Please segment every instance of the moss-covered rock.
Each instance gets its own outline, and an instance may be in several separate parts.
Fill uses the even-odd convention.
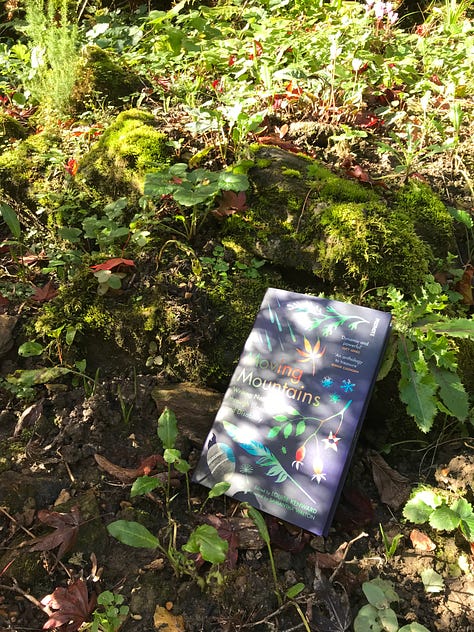
[[[83,159],[80,164],[80,174],[89,184],[110,195],[112,199],[135,192],[141,194],[144,176],[147,172],[158,170],[169,163],[170,155],[167,135],[159,131],[156,121],[152,114],[138,109],[131,109],[121,113],[104,133],[99,141]]]
[[[108,106],[122,106],[124,99],[140,91],[143,87],[143,81],[133,72],[125,67],[123,61],[119,63],[115,61],[110,53],[96,46],[90,46],[85,49],[79,63],[77,73],[78,77],[71,98],[71,106],[74,112],[82,112],[92,104],[105,101]]]
[[[0,147],[4,147],[5,145],[13,140],[17,140],[24,139],[27,135],[27,131],[20,122],[7,114],[0,112]]]
[[[297,270],[329,282],[335,290],[358,290],[383,285],[393,284],[410,294],[419,287],[435,258],[446,254],[453,237],[452,221],[442,203],[428,188],[411,185],[397,196],[395,203],[389,203],[370,187],[340,177],[306,156],[290,154],[276,147],[263,147],[258,150],[255,157],[256,166],[249,174],[254,189],[249,197],[249,211],[245,219],[233,217],[224,228],[225,237],[230,237],[248,251],[286,270]],[[440,234],[444,243],[440,247]]]

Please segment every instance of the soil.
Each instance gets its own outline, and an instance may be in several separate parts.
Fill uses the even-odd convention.
[[[48,618],[28,597],[40,599],[71,579],[86,578],[91,593],[107,589],[122,594],[131,611],[121,630],[143,632],[157,629],[173,631],[294,630],[305,629],[293,602],[280,607],[275,594],[268,552],[252,524],[235,502],[223,497],[210,500],[200,512],[208,491],[191,483],[189,511],[184,479],[180,477],[171,509],[179,549],[195,526],[208,520],[232,530],[238,541],[238,560],[221,569],[223,578],[206,579],[207,567],[201,566],[197,574],[204,580],[202,589],[194,577],[175,577],[166,558],[156,550],[131,548],[110,537],[104,526],[117,519],[138,520],[164,539],[169,525],[162,494],[158,491],[132,499],[125,475],[162,449],[155,428],[164,403],[157,395],[169,386],[150,375],[132,375],[100,381],[91,393],[79,387],[61,392],[45,391],[35,410],[23,419],[21,433],[29,432],[29,442],[21,447],[0,480],[0,532],[2,576],[0,580],[0,630],[40,630]],[[349,631],[355,614],[365,602],[360,585],[375,576],[391,581],[400,599],[395,608],[401,625],[415,620],[434,632],[474,631],[474,588],[472,554],[462,537],[423,529],[437,547],[431,551],[415,549],[409,536],[413,526],[402,521],[400,503],[421,479],[451,489],[467,489],[472,498],[474,455],[472,440],[446,440],[443,444],[393,451],[382,458],[405,478],[393,477],[396,493],[389,493],[388,503],[399,506],[397,510],[382,501],[373,476],[373,467],[381,456],[372,449],[380,437],[378,411],[370,408],[331,532],[327,538],[316,537],[267,516],[279,582],[283,591],[301,581],[307,588],[296,600],[312,631]],[[78,540],[59,562],[54,551],[30,551],[31,539],[52,531],[38,521],[36,510],[48,508],[68,514],[75,505],[81,514]],[[212,405],[203,412],[200,428],[192,425],[192,420],[180,419],[179,450],[191,464],[196,464],[207,422],[212,424]],[[6,401],[0,420],[0,437],[3,447],[14,453],[19,431],[18,410]],[[419,573],[426,568],[434,568],[446,578],[441,592],[426,592]],[[388,557],[379,524],[390,542],[396,535],[402,535],[394,555]],[[456,563],[461,553],[471,563],[471,573],[461,573]],[[119,468],[106,463],[106,471],[99,466],[94,455],[100,455]],[[218,402],[220,393],[207,393]]]

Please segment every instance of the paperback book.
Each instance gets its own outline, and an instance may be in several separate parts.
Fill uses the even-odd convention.
[[[318,535],[328,534],[390,332],[391,317],[388,313],[342,302],[277,289],[268,288],[203,450],[192,480],[210,488],[221,482],[228,483],[227,495]]]

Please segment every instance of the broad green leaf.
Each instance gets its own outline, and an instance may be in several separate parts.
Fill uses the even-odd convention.
[[[147,476],[143,476],[136,479],[133,484],[131,490],[130,494],[131,498],[151,492],[162,484],[159,479]]]
[[[379,621],[378,614],[378,610],[370,604],[365,604],[359,611],[354,621],[354,632],[366,632],[370,631],[377,632],[382,632],[382,628]]]
[[[117,274],[111,273],[111,274],[108,279],[107,282],[110,288],[115,289],[120,289],[121,287],[121,278]]]
[[[243,174],[239,174],[231,172],[224,172],[219,175],[217,183],[219,189],[226,190],[231,190],[235,192],[246,191],[249,187],[249,182],[247,176]]]
[[[405,506],[403,510],[403,515],[406,519],[415,524],[422,524],[428,521],[430,516],[434,510],[432,507],[420,500],[413,498],[408,501]]]
[[[295,584],[289,588],[287,590],[285,594],[286,598],[292,599],[302,592],[304,590],[305,586],[302,582]]]
[[[0,212],[4,220],[13,236],[17,239],[19,239],[21,235],[21,227],[16,213],[12,207],[4,203],[0,203]]]
[[[469,542],[474,542],[474,515],[461,519],[460,526],[461,531]]]
[[[72,343],[73,343],[78,330],[77,327],[69,326],[68,326],[66,330],[66,337],[65,337],[67,346],[68,345],[72,345]]]
[[[278,435],[282,428],[281,426],[275,426],[269,430],[267,437],[270,438],[274,438]]]
[[[460,516],[456,512],[449,508],[446,504],[443,504],[433,511],[429,519],[429,523],[434,529],[441,530],[452,531],[458,527],[460,522]]]
[[[178,458],[177,460],[173,462],[175,469],[179,472],[183,474],[185,474],[189,471],[191,467],[189,463],[184,459],[182,458]]]
[[[18,354],[22,357],[27,357],[38,356],[42,354],[44,350],[43,346],[39,343],[31,341],[29,341],[22,344],[18,349]]]
[[[427,568],[420,573],[422,581],[424,585],[426,592],[435,593],[442,592],[444,589],[444,581],[441,575],[431,568]]]
[[[438,334],[444,334],[449,337],[468,338],[474,338],[474,319],[459,318],[457,319],[452,319],[423,326],[419,329],[426,330],[430,330]]]
[[[456,373],[434,366],[431,366],[432,372],[439,386],[439,395],[443,403],[447,408],[452,416],[456,418],[460,421],[464,421],[468,417],[469,405],[468,396],[461,381]]]
[[[121,520],[108,524],[107,529],[111,535],[124,544],[138,548],[156,548],[160,541],[144,526],[137,522]]]
[[[223,481],[216,483],[210,490],[207,497],[212,498],[219,497],[227,492],[231,485],[230,483]]]
[[[413,622],[400,628],[398,632],[431,632],[424,626],[416,622]]]
[[[388,608],[390,604],[389,600],[382,589],[378,586],[371,582],[363,582],[362,589],[369,603],[379,610],[384,608]]]
[[[299,436],[304,433],[306,428],[306,424],[305,421],[301,420],[303,421],[298,422],[295,432],[295,436]]]
[[[450,507],[456,514],[460,516],[461,519],[465,519],[470,518],[473,514],[473,508],[471,504],[464,498],[458,498]]]
[[[63,367],[49,367],[45,368],[41,368],[21,371],[20,370],[7,376],[7,381],[12,384],[16,384],[25,386],[29,386],[51,382],[70,372],[70,369]]]
[[[63,227],[58,229],[58,235],[63,239],[72,243],[76,243],[80,241],[80,235],[82,234],[82,230],[78,228],[70,227]]]
[[[470,213],[464,210],[448,206],[446,207],[449,214],[457,221],[464,224],[467,228],[471,229],[474,227],[474,223]]]
[[[196,528],[191,534],[188,541],[182,549],[190,553],[200,553],[203,559],[213,564],[218,564],[224,562],[226,558],[228,549],[228,542],[220,537],[215,527],[205,524]]]
[[[172,449],[174,447],[178,432],[177,421],[176,417],[173,411],[166,407],[158,420],[158,424],[157,433],[165,449]]]
[[[180,450],[168,448],[164,450],[163,457],[166,463],[170,464],[174,464],[178,462],[181,458],[181,454]]]
[[[382,628],[384,632],[398,632],[399,627],[398,622],[397,616],[395,612],[392,608],[387,608],[379,611],[379,619],[383,627]]]
[[[293,428],[291,423],[289,423],[285,425],[283,432],[285,438],[287,438],[291,435],[292,431]]]
[[[437,411],[436,396],[437,385],[435,380],[428,370],[426,362],[420,350],[414,348],[413,343],[408,339],[401,336],[397,355],[401,371],[401,378],[399,382],[400,399],[406,404],[408,414],[414,417],[419,428],[424,432],[428,432],[432,425]]]

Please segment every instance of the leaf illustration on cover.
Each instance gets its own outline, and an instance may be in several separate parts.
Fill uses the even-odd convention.
[[[274,454],[266,446],[259,442],[254,440],[248,441],[242,436],[242,433],[237,426],[224,420],[222,423],[227,434],[246,452],[254,456],[259,457],[256,461],[257,465],[268,469],[266,475],[277,479],[274,482],[279,483],[289,480],[314,504],[316,504],[314,500],[284,468]]]
[[[316,369],[316,361],[320,359],[324,355],[326,351],[326,347],[322,348],[319,337],[317,341],[313,346],[309,340],[304,336],[304,350],[297,348],[296,350],[303,358],[297,361],[302,362],[312,362],[312,374],[315,375]]]

